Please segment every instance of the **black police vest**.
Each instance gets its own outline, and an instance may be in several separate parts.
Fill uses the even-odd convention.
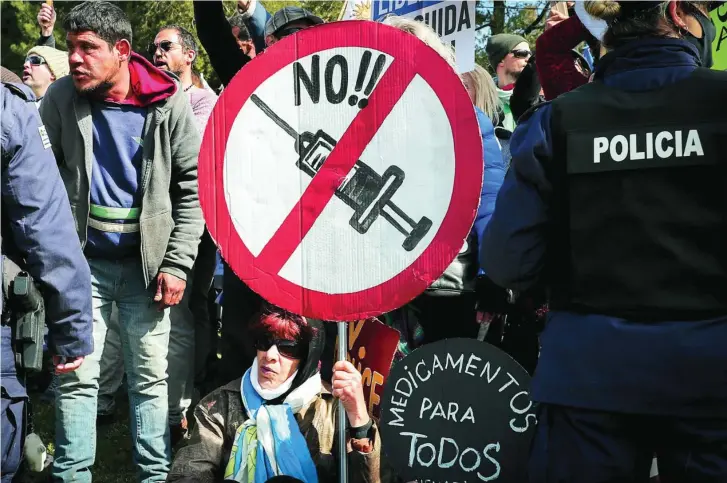
[[[553,164],[544,167],[553,184],[552,217],[549,238],[547,269],[551,287],[551,309],[603,314],[635,321],[698,320],[727,315],[727,73],[698,68],[691,77],[665,88],[647,92],[624,92],[595,81],[552,102]]]

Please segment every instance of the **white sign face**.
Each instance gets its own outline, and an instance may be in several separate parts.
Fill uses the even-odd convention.
[[[460,78],[437,53],[410,33],[371,21],[343,21],[308,28],[283,39],[246,65],[222,93],[208,122],[199,157],[200,202],[208,229],[225,260],[242,281],[272,304],[311,318],[330,321],[363,320],[399,308],[420,294],[445,271],[471,230],[481,195],[483,171],[482,143],[475,111]]]
[[[412,72],[406,85],[391,81],[381,86],[395,59],[389,55],[373,49],[360,47],[337,47],[302,57],[265,79],[243,105],[233,123],[225,149],[224,178],[225,197],[235,230],[255,258],[260,257],[264,251],[275,251],[276,236],[286,232],[283,228],[333,148],[338,145],[362,108],[380,112],[367,127],[375,132],[351,170],[343,174],[344,181],[324,205],[300,243],[289,254],[281,253],[277,275],[297,286],[328,294],[343,294],[363,291],[386,282],[409,267],[432,242],[450,206],[455,176],[455,155],[452,128],[442,103],[433,89],[419,74]],[[375,99],[387,99],[394,105],[389,111],[377,105]],[[371,97],[379,87],[386,90]]]
[[[457,70],[461,73],[469,72],[475,69],[475,33],[476,21],[475,12],[476,2],[471,0],[453,1],[455,0],[433,1],[389,0],[380,0],[373,3],[373,17],[376,21],[388,14],[393,14],[422,21],[434,29],[444,42],[454,47],[456,52]]]

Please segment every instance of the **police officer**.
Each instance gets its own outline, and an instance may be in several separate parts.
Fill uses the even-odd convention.
[[[585,1],[587,12],[608,22],[604,42],[609,52],[597,64],[594,81],[535,109],[518,127],[512,139],[512,162],[482,244],[483,269],[499,286],[524,291],[543,279],[550,289],[550,314],[541,338],[542,350],[530,391],[539,404],[539,422],[530,459],[530,482],[647,482],[653,454],[657,455],[660,482],[727,482],[727,145],[727,72],[709,70],[715,29],[708,16],[705,2],[677,1]]]
[[[4,289],[13,276],[11,268],[16,264],[36,281],[43,296],[49,332],[49,343],[57,373],[73,371],[81,365],[83,358],[93,351],[90,270],[81,250],[66,192],[57,168],[47,135],[34,104],[35,99],[31,91],[22,85],[2,83],[2,260]],[[18,469],[22,454],[27,395],[23,383],[22,371],[17,371],[14,351],[12,299],[0,301],[3,312],[3,324],[1,330],[2,355],[0,381],[2,388],[1,444],[2,458],[2,483],[11,482]]]

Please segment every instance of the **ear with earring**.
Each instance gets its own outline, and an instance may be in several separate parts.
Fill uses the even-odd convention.
[[[669,2],[667,9],[668,14],[671,21],[675,26],[681,36],[686,36],[689,32],[686,22],[680,17],[677,7],[677,2]]]

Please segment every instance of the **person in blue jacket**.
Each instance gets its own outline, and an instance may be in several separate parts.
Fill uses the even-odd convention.
[[[587,12],[609,24],[604,43],[609,51],[596,65],[595,80],[536,109],[516,129],[512,141],[512,164],[499,195],[496,210],[486,230],[481,248],[485,272],[500,286],[525,291],[542,278],[550,288],[550,314],[543,333],[540,360],[531,387],[533,399],[539,403],[538,424],[530,458],[530,482],[647,482],[652,458],[656,454],[661,482],[727,482],[727,231],[727,157],[724,109],[727,104],[727,73],[709,70],[715,29],[708,16],[705,2],[585,1]]]
[[[495,210],[497,196],[505,178],[505,174],[507,170],[495,132],[493,123],[479,108],[475,108],[483,144],[484,177],[479,206],[473,229],[477,236],[477,240],[481,241],[486,228]]]
[[[38,284],[45,300],[46,316],[50,337],[49,342],[57,374],[76,370],[93,350],[90,269],[82,253],[67,195],[55,162],[48,138],[34,103],[35,98],[32,92],[23,85],[2,83],[2,244],[3,286],[10,282],[10,258],[23,270],[28,272]],[[2,337],[2,354],[0,381],[2,388],[2,419],[0,429],[2,440],[2,483],[11,482],[19,467],[22,453],[27,395],[23,383],[23,375],[16,370],[11,333],[12,318],[2,300],[0,304],[3,310]]]

